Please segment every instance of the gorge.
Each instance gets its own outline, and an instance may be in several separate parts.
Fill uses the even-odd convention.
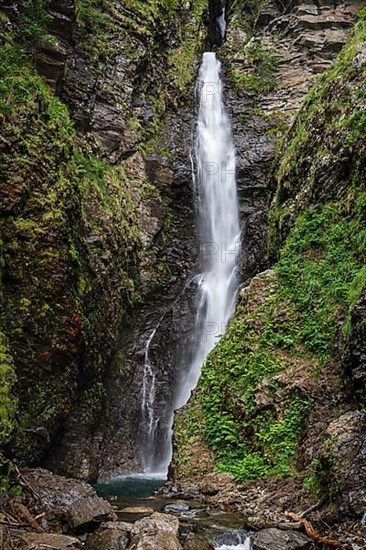
[[[198,1],[23,0],[1,3],[0,121],[1,229],[0,406],[1,542],[6,550],[15,543],[30,550],[34,527],[24,527],[24,505],[33,518],[43,514],[40,527],[46,534],[77,538],[67,544],[107,550],[115,539],[124,548],[150,548],[145,529],[157,529],[153,548],[211,548],[215,544],[210,522],[219,522],[225,539],[217,538],[219,547],[249,547],[248,532],[254,549],[327,548],[329,540],[356,550],[364,548],[363,517],[366,509],[365,386],[365,9],[359,1]],[[169,478],[161,496],[142,505],[168,514],[141,518],[130,529],[84,484],[140,474]],[[304,510],[319,536],[317,541],[304,534],[304,524],[287,516]],[[53,493],[84,495],[60,511]],[[100,510],[78,524],[88,498],[88,510]],[[218,514],[233,514],[228,533]],[[180,511],[169,512],[169,498]]]
[[[195,161],[194,176],[198,223],[200,236],[199,245],[202,272],[194,277],[197,281],[196,312],[190,321],[193,326],[194,336],[191,343],[192,349],[188,351],[189,362],[185,364],[180,360],[181,367],[176,376],[176,387],[169,388],[174,395],[171,411],[164,410],[165,428],[159,438],[159,426],[161,411],[156,411],[156,387],[159,383],[159,365],[152,366],[149,353],[151,344],[160,324],[150,335],[146,345],[142,403],[142,425],[143,429],[142,444],[143,465],[146,473],[158,473],[167,474],[172,455],[171,448],[171,434],[174,412],[186,404],[197,383],[203,363],[224,330],[234,310],[237,290],[237,264],[240,252],[240,234],[235,172],[235,152],[232,139],[230,123],[222,101],[222,86],[220,78],[220,64],[213,52],[205,52],[203,56],[198,82],[199,108],[194,153]]]

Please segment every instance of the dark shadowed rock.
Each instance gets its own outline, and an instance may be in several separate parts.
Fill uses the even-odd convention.
[[[323,466],[325,478],[324,482],[328,484],[328,489],[335,491],[341,496],[341,511],[361,517],[366,509],[366,415],[358,411],[350,411],[330,423],[326,431],[327,438],[319,451],[318,458]]]
[[[313,545],[311,540],[303,534],[295,532],[282,531],[274,528],[262,530],[252,536],[252,546],[253,550],[304,550],[312,548]]]

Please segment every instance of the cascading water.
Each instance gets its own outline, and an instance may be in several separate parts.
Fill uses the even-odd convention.
[[[238,283],[236,274],[240,245],[240,232],[235,170],[235,150],[232,137],[231,124],[224,107],[222,96],[222,83],[220,77],[220,63],[217,59],[215,53],[208,52],[203,55],[198,84],[200,97],[195,148],[197,209],[199,230],[202,272],[199,283],[199,296],[196,320],[197,349],[188,372],[177,389],[176,408],[183,406],[188,400],[197,383],[205,359],[223,333],[234,310]]]
[[[197,200],[197,213],[199,232],[202,272],[197,276],[198,284],[197,309],[194,327],[193,357],[189,365],[185,365],[178,377],[172,407],[164,413],[168,418],[163,419],[166,433],[163,438],[158,434],[162,411],[157,412],[154,401],[156,392],[157,374],[150,357],[150,348],[157,329],[151,333],[146,345],[142,403],[142,413],[143,417],[141,441],[144,473],[159,472],[167,473],[172,453],[171,438],[174,410],[186,404],[192,391],[196,386],[205,359],[223,333],[234,310],[238,285],[237,276],[237,262],[240,250],[240,232],[235,170],[235,154],[230,121],[224,107],[222,96],[222,83],[220,77],[221,64],[217,59],[215,53],[208,52],[203,54],[203,60],[200,70],[198,83],[199,95],[199,106],[194,153],[195,176],[194,181]]]
[[[221,14],[217,19],[217,25],[218,27],[222,38],[224,39],[226,31],[226,19],[225,8],[222,8],[222,10]]]
[[[144,369],[142,393],[142,412],[143,424],[141,428],[142,434],[142,443],[144,450],[142,457],[144,472],[148,473],[152,472],[155,453],[156,430],[158,421],[155,414],[156,380],[156,374],[150,358],[150,346],[158,327],[156,327],[150,335],[146,343],[144,359]]]
[[[216,550],[251,550],[252,546],[251,545],[250,538],[245,533],[237,532],[233,532],[235,533],[226,534],[218,536],[213,542],[213,545]]]

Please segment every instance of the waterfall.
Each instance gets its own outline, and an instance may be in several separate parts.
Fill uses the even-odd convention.
[[[250,537],[246,533],[238,531],[221,535],[220,535],[213,540],[213,547],[218,550],[251,550],[252,546],[251,545]]]
[[[141,429],[142,434],[141,441],[143,448],[143,452],[142,457],[144,472],[151,472],[153,468],[153,464],[155,453],[155,446],[156,432],[158,420],[155,414],[156,380],[156,373],[150,359],[150,349],[151,343],[156,333],[158,326],[151,333],[148,339],[145,347],[144,362],[144,368],[142,394],[142,403],[141,410],[143,419]]]
[[[156,402],[157,371],[150,358],[150,348],[157,329],[150,334],[145,349],[145,362],[142,394],[142,431],[141,444],[144,473],[161,472],[166,475],[172,455],[171,439],[174,411],[186,403],[196,385],[205,359],[223,333],[234,310],[238,285],[237,274],[237,262],[240,251],[240,232],[235,171],[235,154],[230,121],[223,104],[220,71],[221,65],[214,53],[203,53],[203,59],[198,78],[199,106],[193,157],[194,186],[196,195],[201,273],[197,275],[198,287],[196,314],[192,322],[194,326],[194,337],[192,359],[179,373],[171,408],[157,412]],[[165,425],[163,438],[159,432],[161,425]]]
[[[217,23],[222,39],[226,38],[225,37],[226,29],[226,19],[225,8],[222,8],[222,10],[221,14],[217,19]]]
[[[183,406],[188,400],[197,383],[202,366],[208,354],[213,348],[221,335],[225,332],[227,324],[234,310],[238,283],[237,278],[237,262],[240,250],[240,232],[235,167],[235,150],[232,137],[231,124],[223,103],[222,94],[222,83],[220,77],[220,63],[217,59],[215,53],[204,53],[198,81],[199,93],[199,107],[194,155],[196,168],[195,187],[197,199],[197,210],[200,244],[201,273],[199,283],[199,296],[196,317],[196,351],[192,362],[177,391],[176,408]]]

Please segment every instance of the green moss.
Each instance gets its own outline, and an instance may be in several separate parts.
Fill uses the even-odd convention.
[[[17,400],[13,391],[16,378],[13,361],[5,334],[0,329],[0,450],[9,441],[15,426],[15,415],[17,408]]]
[[[317,459],[313,459],[308,469],[307,476],[303,480],[303,485],[304,489],[314,496],[319,498],[322,493],[322,487],[320,481],[321,462]]]
[[[267,93],[274,90],[276,86],[274,74],[277,64],[277,60],[270,54],[269,50],[258,41],[250,40],[242,48],[235,52],[235,56],[233,61],[230,67],[230,72],[233,83],[234,89],[237,93],[243,89],[256,93]],[[235,57],[237,57],[244,60],[245,70],[237,68],[235,64]]]
[[[47,446],[54,430],[67,415],[76,396],[80,354],[84,345],[91,357],[84,357],[84,367],[88,372],[90,388],[100,381],[106,367],[106,359],[95,352],[108,342],[113,343],[127,309],[135,305],[139,298],[136,277],[140,242],[137,207],[130,184],[122,165],[112,165],[96,156],[88,156],[76,144],[76,135],[66,108],[51,92],[16,45],[9,40],[2,48],[0,115],[2,119],[2,137],[7,145],[0,153],[3,202],[7,215],[0,222],[3,239],[3,263],[8,275],[16,283],[3,286],[3,330],[8,342],[8,348],[0,373],[2,385],[1,435],[0,448],[11,434],[16,403],[11,394],[13,382],[11,362],[15,363],[17,372],[18,422],[13,450],[21,456],[31,453],[34,460],[38,458],[39,446]],[[44,438],[34,438],[32,432],[42,426]],[[108,310],[106,304],[111,300],[116,300],[116,306]],[[111,270],[116,278],[112,285],[109,280]],[[105,257],[114,259],[111,265],[106,264]],[[104,321],[109,310],[113,315]]]
[[[320,372],[321,365],[328,361],[335,341],[339,318],[347,316],[355,295],[364,284],[364,248],[359,247],[364,231],[363,211],[364,193],[354,199],[355,208],[349,215],[341,204],[316,205],[300,216],[281,250],[279,262],[275,265],[276,285],[268,276],[263,289],[249,289],[247,301],[238,306],[236,315],[223,338],[209,357],[202,373],[199,394],[204,416],[203,436],[218,458],[217,469],[234,473],[237,480],[242,481],[264,475],[291,475],[291,459],[295,453],[302,426],[311,408],[310,399],[302,395],[285,395],[278,411],[279,388],[277,374],[290,368],[291,363],[304,364],[304,375],[311,377]],[[260,394],[264,394],[264,407],[259,405]]]
[[[17,26],[15,30],[15,36],[20,43],[29,51],[34,52],[40,48],[52,47],[54,44],[54,38],[47,32],[49,24],[52,20],[52,15],[46,10],[51,0],[21,0],[18,4]]]
[[[195,65],[194,61],[201,46],[202,38],[200,35],[200,24],[204,14],[207,9],[207,2],[204,0],[196,0],[188,20],[182,29],[182,45],[171,52],[170,59],[171,68],[169,72],[169,80],[182,95],[186,90],[188,85],[191,84],[195,74]]]
[[[9,460],[5,459],[0,451],[0,494],[3,495],[7,493],[12,497],[17,497],[21,496],[22,492],[21,486],[19,486],[17,476],[15,469],[13,465]]]
[[[328,359],[334,341],[339,315],[347,315],[350,306],[354,300],[355,288],[359,289],[364,279],[364,262],[363,249],[359,249],[357,245],[360,235],[364,236],[364,222],[362,214],[355,216],[353,211],[350,216],[341,204],[327,205],[318,204],[299,217],[293,230],[281,251],[281,258],[276,268],[281,282],[280,293],[294,304],[299,316],[299,325],[298,336],[306,349],[316,354],[322,362]],[[359,200],[363,200],[363,193]]]

